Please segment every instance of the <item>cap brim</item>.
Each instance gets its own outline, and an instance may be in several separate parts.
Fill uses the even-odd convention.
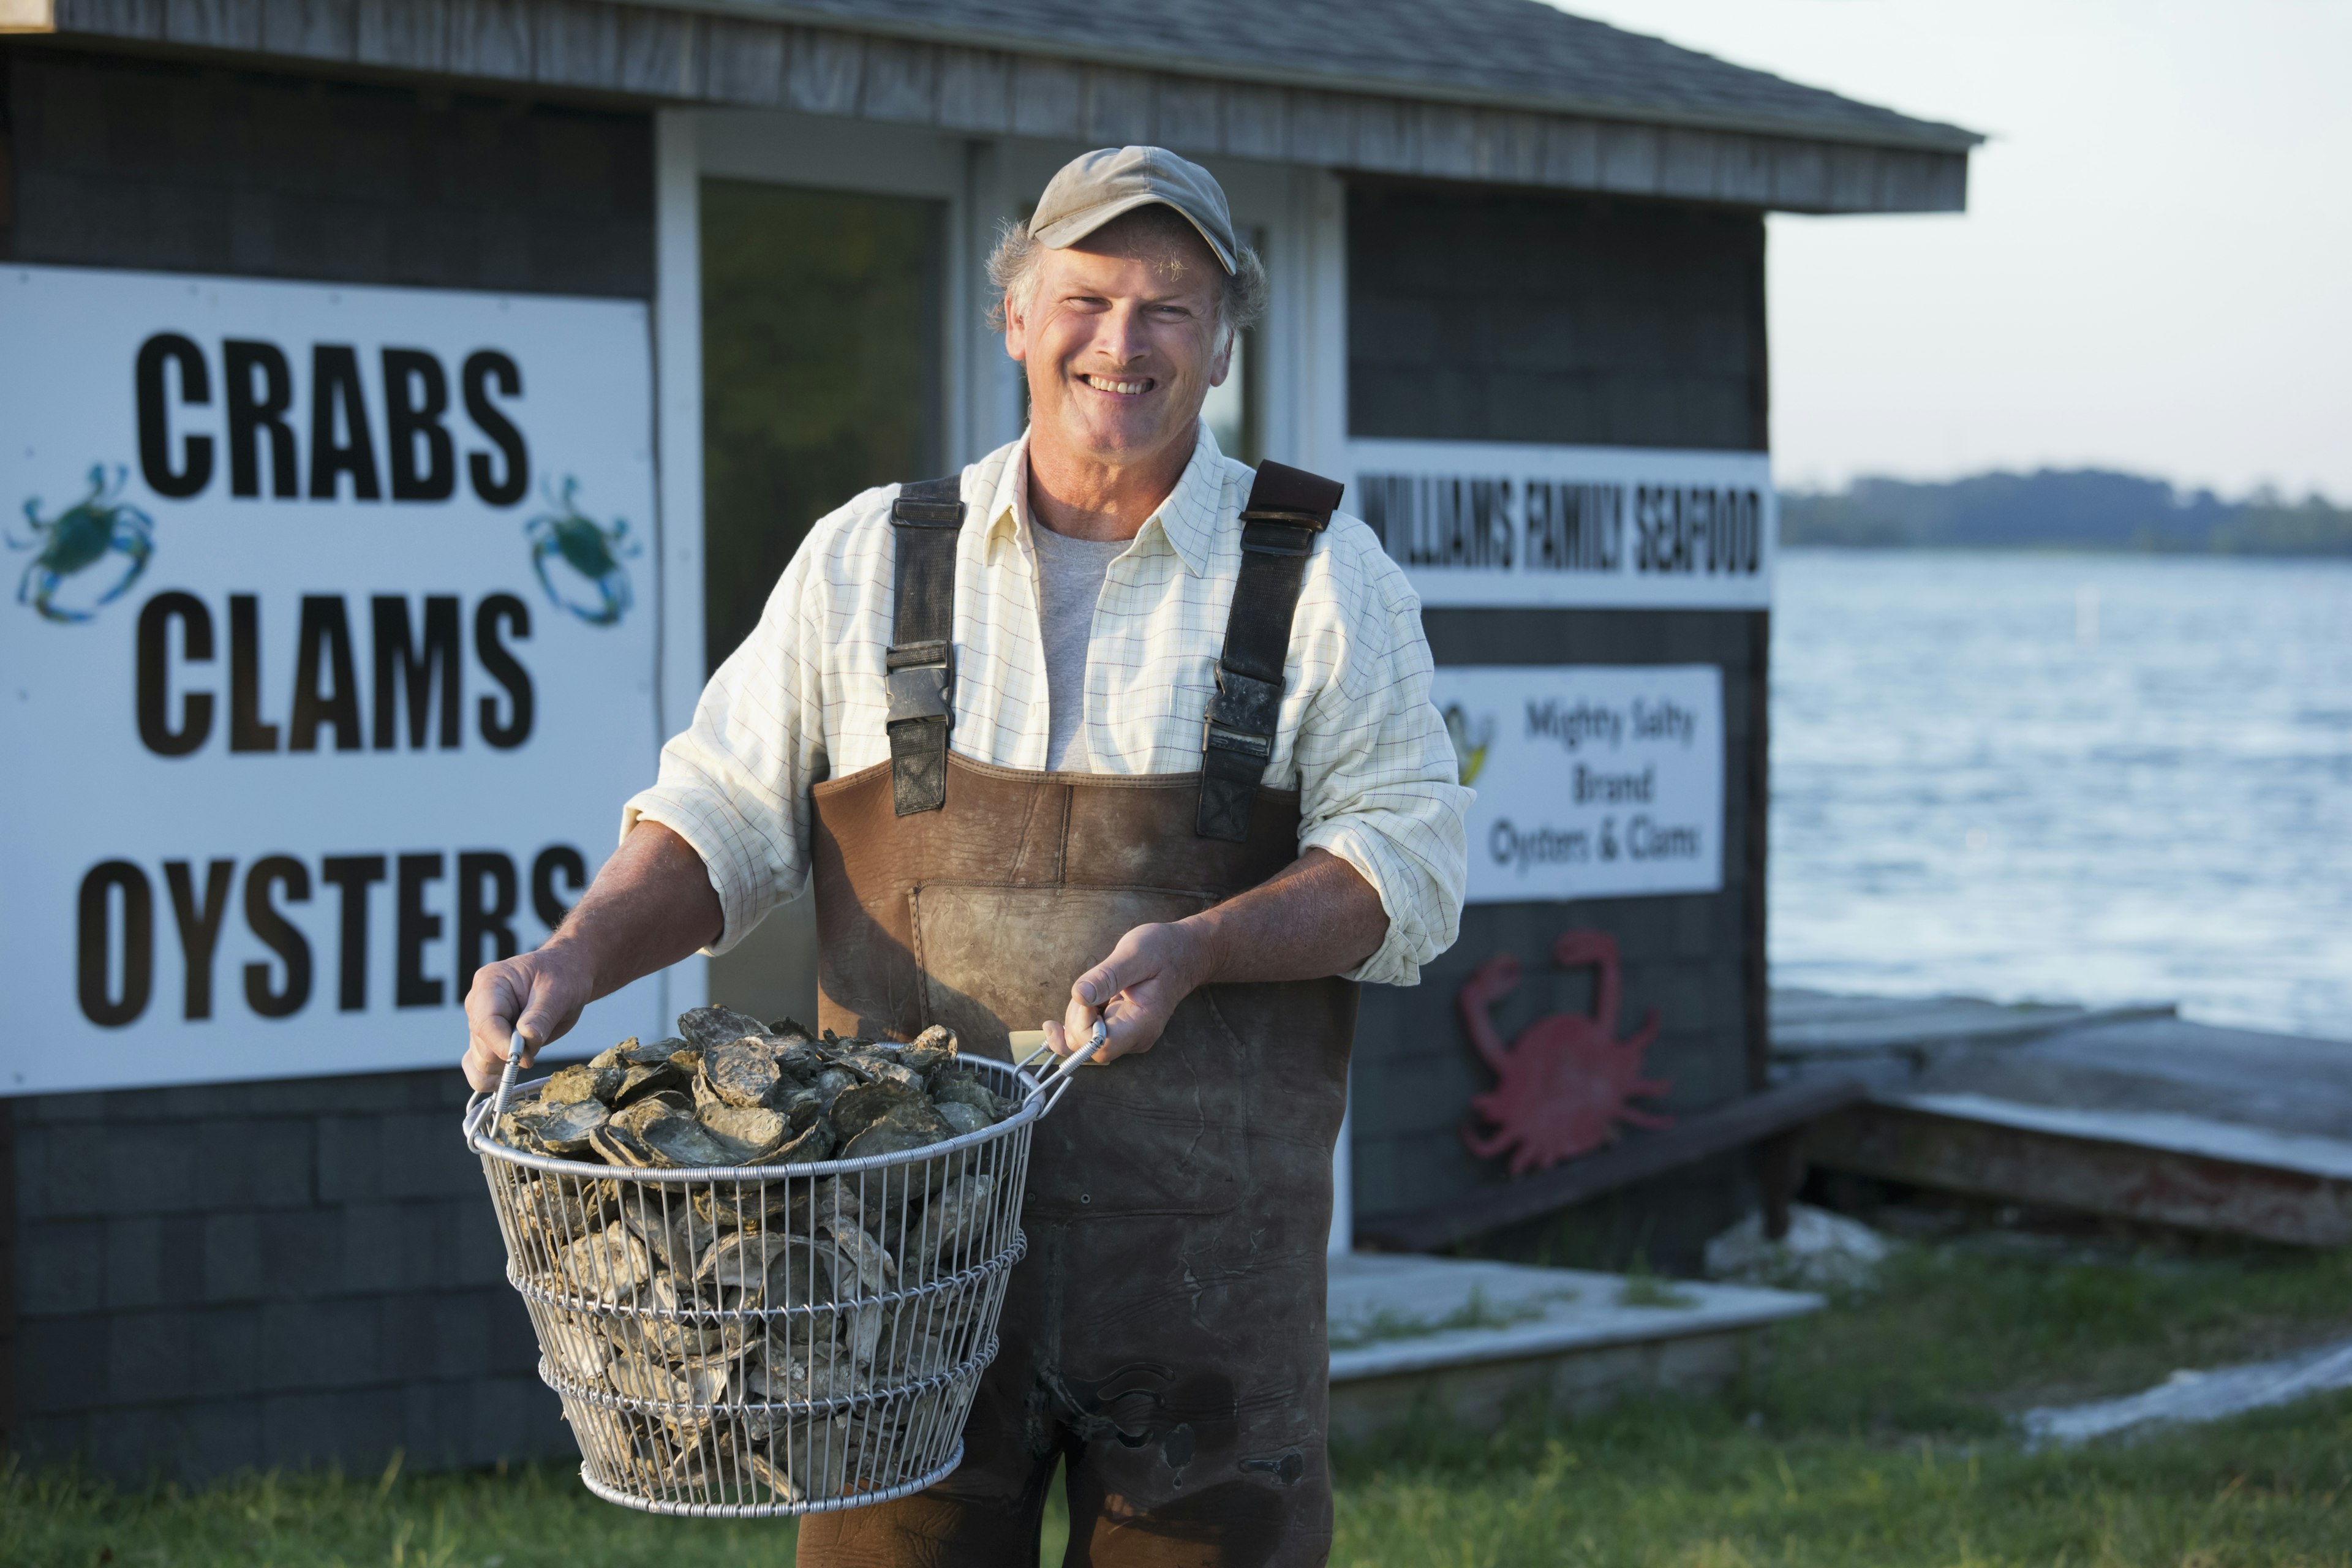
[[[1149,205],[1162,205],[1180,214],[1200,235],[1229,275],[1238,270],[1235,258],[1193,216],[1180,205],[1157,194],[1146,192],[1123,196],[1032,231],[1034,238],[1049,248],[1067,248],[1119,216]]]

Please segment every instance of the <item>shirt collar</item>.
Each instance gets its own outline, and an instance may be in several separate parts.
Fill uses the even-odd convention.
[[[1225,500],[1226,476],[1224,460],[1204,420],[1196,422],[1196,443],[1192,453],[1175,487],[1138,532],[1139,541],[1157,526],[1187,569],[1197,576],[1204,574],[1210,563]],[[1028,433],[1024,430],[1000,472],[988,505],[984,548],[992,556],[999,537],[1011,537],[1026,554],[1029,521],[1026,490]]]

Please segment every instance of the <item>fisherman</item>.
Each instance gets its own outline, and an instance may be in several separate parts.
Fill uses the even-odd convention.
[[[813,878],[820,941],[820,1026],[899,1039],[945,1023],[968,1050],[1004,1057],[1010,1031],[1037,1025],[1062,1054],[1108,1026],[1098,1060],[1036,1132],[1024,1214],[1030,1252],[1011,1278],[997,1357],[980,1385],[959,1470],[922,1494],[802,1521],[801,1563],[1033,1564],[1050,1478],[1066,1462],[1074,1563],[1315,1563],[1329,1549],[1325,1256],[1358,982],[1407,984],[1455,938],[1465,876],[1465,805],[1412,591],[1369,528],[1337,510],[1342,485],[1268,461],[1254,471],[1223,454],[1199,416],[1267,288],[1212,174],[1162,148],[1091,151],[1053,177],[1028,222],[1009,226],[989,266],[1008,354],[1024,366],[1032,413],[1026,435],[947,479],[869,490],[816,523],[772,593],[758,627],[710,679],[689,728],[664,748],[657,782],[625,805],[620,847],[545,946],[479,970],[467,1000],[470,1080],[493,1084],[516,1031],[533,1054],[564,1035],[587,1003],[700,949],[721,953]]]

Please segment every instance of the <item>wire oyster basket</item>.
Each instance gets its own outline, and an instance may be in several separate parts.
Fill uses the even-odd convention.
[[[584,1484],[604,1500],[648,1511],[702,1517],[764,1517],[849,1509],[911,1494],[944,1479],[961,1461],[961,1430],[983,1372],[994,1357],[1007,1278],[1027,1245],[1019,1222],[1033,1130],[1066,1092],[1068,1075],[1101,1047],[1102,1032],[1051,1068],[956,1055],[952,1037],[935,1029],[912,1044],[781,1036],[746,1017],[712,1007],[680,1018],[690,1038],[618,1046],[589,1064],[517,1086],[511,1059],[497,1093],[469,1101],[463,1133],[480,1158],[507,1249],[509,1280],[525,1300],[541,1348],[540,1375],[557,1394],[582,1451]]]

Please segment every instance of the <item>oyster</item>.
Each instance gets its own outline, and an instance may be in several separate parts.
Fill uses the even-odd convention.
[[[623,1225],[608,1225],[565,1247],[556,1257],[562,1277],[578,1295],[614,1304],[629,1297],[652,1276],[652,1258],[643,1241]]]
[[[529,1131],[525,1139],[530,1147],[551,1155],[571,1158],[589,1152],[589,1135],[608,1120],[608,1111],[603,1102],[592,1098],[556,1108],[545,1115]]]
[[[986,1114],[962,1100],[943,1099],[936,1102],[935,1107],[941,1119],[948,1122],[960,1135],[982,1131],[993,1123]]]
[[[691,1010],[678,1016],[677,1023],[680,1033],[688,1043],[707,1052],[718,1047],[751,1036],[760,1036],[767,1033],[767,1026],[758,1019],[724,1006],[712,1005]]]
[[[711,1048],[703,1054],[697,1089],[707,1086],[712,1097],[730,1105],[743,1108],[772,1108],[788,1080],[775,1056],[755,1038],[745,1038]]]
[[[845,1089],[833,1101],[828,1113],[839,1136],[851,1140],[899,1106],[923,1100],[922,1089],[893,1079],[878,1079]]]
[[[788,1121],[772,1110],[729,1104],[705,1105],[698,1109],[698,1119],[704,1127],[735,1152],[733,1163],[760,1163],[782,1148],[791,1134]]]
[[[727,1167],[744,1163],[742,1151],[715,1136],[692,1114],[674,1110],[666,1114],[649,1118],[636,1129],[639,1142],[660,1157],[667,1165],[677,1168]]]
[[[1003,1120],[1013,1110],[983,1084],[968,1073],[943,1071],[933,1074],[929,1087],[934,1102],[958,1102],[967,1105],[985,1117],[989,1124]]]
[[[976,1249],[988,1212],[987,1204],[997,1184],[994,1175],[982,1173],[950,1183],[925,1209],[913,1247],[917,1256],[925,1259],[938,1259],[953,1248],[968,1253]]]
[[[593,1130],[589,1136],[590,1150],[612,1165],[628,1168],[646,1169],[660,1168],[665,1164],[662,1159],[640,1142],[627,1128],[616,1122],[609,1121]]]
[[[541,1102],[551,1106],[570,1104],[591,1100],[610,1105],[626,1076],[626,1068],[615,1066],[600,1067],[591,1064],[578,1064],[559,1070],[551,1077],[542,1092]]]
[[[900,1060],[908,1068],[927,1078],[953,1061],[957,1054],[958,1042],[952,1031],[944,1026],[935,1025],[925,1030],[900,1050]]]

